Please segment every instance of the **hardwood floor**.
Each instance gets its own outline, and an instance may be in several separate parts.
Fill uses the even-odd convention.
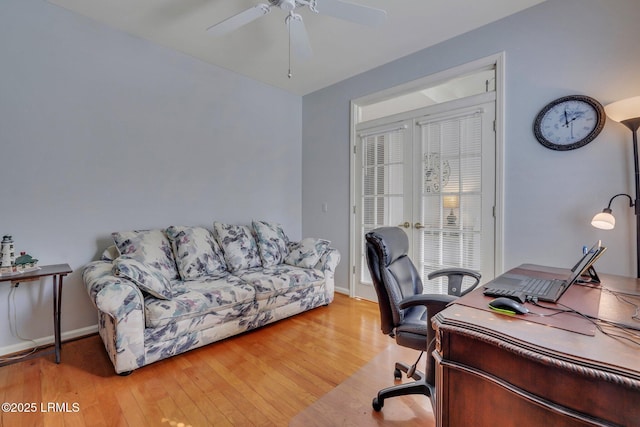
[[[248,333],[206,346],[134,371],[129,377],[116,376],[98,335],[63,344],[61,364],[55,365],[52,354],[0,368],[0,402],[11,403],[21,413],[1,411],[0,426],[286,426],[299,413],[298,420],[313,416],[313,410],[331,404],[331,414],[316,418],[314,425],[364,425],[368,419],[374,425],[396,425],[401,420],[411,419],[417,424],[434,424],[431,418],[416,408],[425,406],[431,411],[428,399],[422,396],[395,398],[387,402],[382,413],[371,413],[370,404],[380,386],[392,385],[393,359],[396,355],[411,363],[417,352],[406,353],[380,332],[377,304],[337,295],[331,306],[319,308]],[[339,392],[351,399],[341,398]]]

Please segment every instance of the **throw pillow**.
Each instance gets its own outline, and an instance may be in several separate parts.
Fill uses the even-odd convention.
[[[214,229],[217,240],[223,251],[225,260],[229,270],[233,272],[254,267],[260,266],[261,262],[256,242],[249,227],[244,226],[224,224],[219,222],[214,222]]]
[[[226,266],[222,252],[214,238],[212,232],[203,227],[175,226],[171,226],[166,229],[166,233],[172,245],[179,273],[183,280],[195,279],[204,276],[221,277],[227,274]]]
[[[114,260],[120,256],[120,254],[116,246],[115,245],[111,245],[104,250],[100,258],[100,260],[109,262],[113,262]]]
[[[289,241],[283,230],[282,225],[263,221],[253,221],[252,225],[256,235],[257,243],[259,254],[262,260],[262,265],[266,267],[281,264],[289,253],[288,246]]]
[[[143,263],[135,259],[121,256],[114,261],[113,271],[115,275],[126,278],[132,281],[143,291],[157,298],[167,300],[171,299],[172,295],[171,284],[161,273],[150,268]]]
[[[289,246],[289,254],[285,259],[286,264],[307,268],[311,268],[315,266],[325,252],[329,248],[330,242],[324,239],[306,238],[299,242],[291,243]]]
[[[135,259],[145,264],[163,275],[166,279],[171,280],[178,278],[178,273],[174,259],[170,243],[163,231],[159,229],[153,230],[143,230],[112,233],[114,241],[121,255],[125,255],[129,258]]]

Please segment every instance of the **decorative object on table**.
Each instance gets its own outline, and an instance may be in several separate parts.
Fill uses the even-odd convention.
[[[615,219],[612,214],[611,204],[616,197],[621,196],[625,196],[629,198],[630,202],[630,207],[635,207],[636,223],[636,255],[637,277],[640,278],[640,208],[639,204],[640,198],[640,175],[638,161],[638,144],[637,131],[640,126],[640,96],[636,96],[609,104],[604,108],[608,117],[615,121],[623,124],[630,129],[632,133],[635,176],[635,199],[625,193],[617,194],[610,199],[608,207],[604,209],[602,213],[595,215],[591,223],[594,227],[604,229],[613,229],[615,225]]]
[[[560,151],[565,151],[579,148],[586,145],[597,137],[603,128],[606,120],[604,108],[598,101],[590,97],[581,95],[571,95],[556,99],[548,104],[540,111],[535,120],[533,130],[538,141],[547,148]]]
[[[4,276],[11,275],[16,275],[22,273],[39,269],[37,265],[38,260],[33,258],[32,256],[23,251],[19,255],[16,259],[14,243],[11,235],[4,235],[1,243],[0,244],[0,275]]]
[[[38,269],[37,264],[38,260],[33,258],[32,256],[27,254],[24,251],[20,253],[20,256],[15,259],[15,263],[16,271],[21,272],[30,271]]]
[[[9,273],[13,271],[14,264],[15,260],[15,254],[14,243],[11,235],[4,235],[1,243],[0,244],[0,274],[5,273]]]

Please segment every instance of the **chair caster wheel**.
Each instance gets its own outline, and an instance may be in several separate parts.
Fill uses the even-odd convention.
[[[381,411],[381,410],[383,406],[383,401],[381,402],[377,397],[373,399],[372,404],[373,409],[377,412]]]
[[[395,369],[394,372],[394,379],[396,380],[400,380],[402,378],[402,374],[401,370],[397,369]]]

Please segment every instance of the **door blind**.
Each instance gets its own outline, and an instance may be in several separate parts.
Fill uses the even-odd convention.
[[[364,234],[378,227],[390,225],[396,225],[404,221],[404,181],[405,165],[404,150],[405,128],[403,127],[361,137],[360,154],[361,180],[361,255],[361,279],[363,283],[372,283],[364,257],[366,253]]]
[[[422,189],[420,210],[421,222],[424,226],[418,236],[419,242],[418,247],[422,254],[416,258],[422,260],[422,277],[426,278],[429,273],[442,268],[461,267],[476,270],[481,270],[482,194],[481,168],[482,160],[482,112],[470,112],[472,113],[419,122],[422,144],[422,174],[421,185]],[[446,284],[445,279],[425,281],[425,293],[446,293]]]

